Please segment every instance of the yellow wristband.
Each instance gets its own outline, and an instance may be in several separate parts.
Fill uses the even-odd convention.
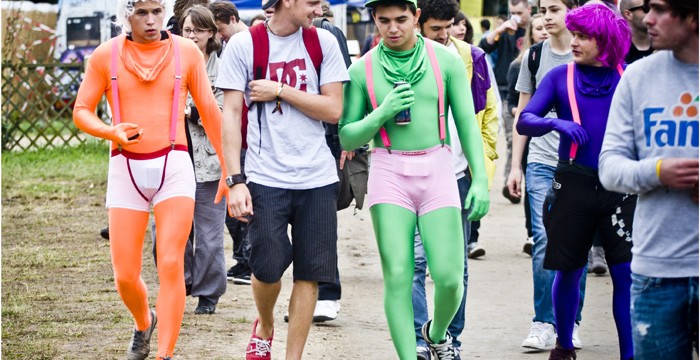
[[[277,89],[276,96],[277,100],[279,100],[282,92],[284,83],[280,83],[282,82],[278,83],[278,87]]]
[[[660,178],[660,173],[662,161],[662,159],[659,159],[656,164],[656,172],[657,178],[661,179]]]

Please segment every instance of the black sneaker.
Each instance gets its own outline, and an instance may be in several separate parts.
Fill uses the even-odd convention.
[[[432,321],[430,320],[424,324],[421,331],[423,338],[427,343],[432,355],[433,359],[438,360],[455,360],[455,352],[452,345],[452,336],[447,332],[445,340],[439,343],[434,343],[429,337],[429,327]]]
[[[251,276],[252,272],[250,268],[247,264],[239,263],[229,269],[227,273],[227,279],[235,284],[242,285],[251,285]]]
[[[198,305],[194,311],[194,313],[199,315],[204,314],[214,314],[216,309],[216,303],[204,297],[199,297],[199,300]]]
[[[233,277],[232,281],[234,284],[241,285],[251,285],[251,273],[243,273]]]
[[[150,342],[151,336],[156,326],[157,322],[156,314],[154,310],[150,310],[151,318],[151,324],[148,329],[142,331],[134,330],[129,347],[127,351],[127,360],[142,360],[147,358],[150,351]]]
[[[250,269],[247,264],[239,263],[237,263],[237,264],[231,267],[227,272],[227,276],[228,280],[232,280],[236,275],[238,275],[246,273],[250,273]]]
[[[100,235],[103,239],[108,240],[109,240],[109,227],[107,227],[100,230]]]
[[[549,360],[576,360],[577,356],[575,349],[566,349],[562,348],[558,341],[556,342],[555,348],[551,350]]]

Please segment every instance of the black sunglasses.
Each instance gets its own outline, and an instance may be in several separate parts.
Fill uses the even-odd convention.
[[[632,7],[628,9],[630,12],[633,12],[637,10],[641,10],[645,13],[647,13],[650,11],[650,7],[647,5],[643,4],[638,6]]]

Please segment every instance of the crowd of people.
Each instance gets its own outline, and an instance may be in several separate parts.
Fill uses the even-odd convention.
[[[498,24],[481,21],[482,37],[474,46],[474,28],[455,0],[366,0],[376,31],[366,39],[362,57],[351,62],[343,32],[334,25],[329,5],[318,0],[261,0],[262,13],[248,27],[231,1],[176,0],[172,19],[165,19],[166,0],[119,0],[116,5],[123,34],[100,45],[89,59],[75,105],[74,123],[88,134],[111,141],[106,201],[111,258],[117,292],[135,322],[126,358],[148,359],[152,334],[158,332],[157,359],[173,359],[188,295],[199,298],[194,314],[213,314],[229,280],[251,286],[256,312],[249,344],[242,350],[247,360],[271,359],[276,322],[273,316],[286,270],[293,264],[293,286],[287,309],[286,359],[301,359],[312,322],[334,320],[338,314],[341,286],[338,265],[338,210],[348,206],[347,192],[361,209],[366,191],[383,275],[385,316],[398,359],[459,359],[469,352],[459,338],[465,327],[469,261],[487,253],[478,243],[479,220],[489,211],[489,193],[495,172],[497,133],[502,130],[507,146],[502,194],[515,205],[523,199],[528,237],[522,249],[532,257],[534,315],[523,349],[549,352],[549,360],[575,360],[583,344],[579,334],[587,271],[610,272],[613,288],[612,314],[617,329],[620,359],[691,359],[698,350],[698,3],[684,0],[620,0],[619,4],[607,1],[539,0],[534,10],[528,0],[508,0],[509,15]],[[160,285],[154,310],[148,302],[148,289],[141,276],[144,239],[151,210],[155,218],[153,249]],[[93,112],[104,94],[113,113],[110,125],[103,122]],[[224,249],[224,226],[232,236],[235,265],[227,270]],[[435,286],[433,313],[428,312],[425,277],[428,270]]]

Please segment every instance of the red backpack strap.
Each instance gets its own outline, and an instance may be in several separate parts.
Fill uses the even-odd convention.
[[[249,28],[251,33],[253,48],[253,76],[254,80],[264,79],[266,78],[269,59],[269,41],[266,28],[265,23],[261,23]],[[264,109],[263,102],[255,103],[257,111],[257,118],[260,134],[258,148],[259,153],[261,152],[262,132],[262,124],[261,117]],[[251,108],[253,105],[251,102]]]
[[[428,54],[438,89],[438,111],[439,133],[441,143],[444,146],[446,136],[445,121],[444,87],[443,79],[437,58],[431,40],[424,39]]]
[[[306,50],[310,57],[313,63],[320,85],[320,77],[321,65],[323,57],[320,41],[317,30],[314,26],[309,28],[302,28],[302,34],[303,40]]]
[[[269,41],[266,28],[263,22],[254,26],[249,29],[251,33],[253,45],[253,75],[255,80],[264,79],[266,78],[269,59]]]
[[[376,95],[374,87],[373,75],[372,62],[372,56],[375,51],[373,49],[368,52],[364,55],[365,67],[365,71],[368,94],[373,110],[375,110],[378,106]],[[391,143],[389,139],[388,134],[383,126],[379,129],[384,147],[391,153]]]

